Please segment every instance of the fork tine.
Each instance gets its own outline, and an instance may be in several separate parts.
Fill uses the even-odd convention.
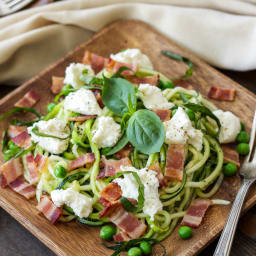
[[[245,162],[249,162],[253,149],[255,139],[256,127],[256,110],[255,110],[253,122],[251,130],[250,139],[249,145],[250,147],[250,151],[248,155],[246,156],[245,161]],[[256,155],[254,152],[254,155],[253,160],[255,160]]]

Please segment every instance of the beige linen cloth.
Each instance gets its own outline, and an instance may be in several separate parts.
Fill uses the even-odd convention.
[[[0,19],[0,84],[18,85],[38,73],[50,64],[62,57],[70,50],[86,40],[94,33],[108,24],[119,19],[139,19],[149,24],[181,45],[187,48],[211,64],[218,67],[242,71],[256,68],[256,0],[250,0],[143,0],[122,0],[66,0],[45,6],[23,11]]]

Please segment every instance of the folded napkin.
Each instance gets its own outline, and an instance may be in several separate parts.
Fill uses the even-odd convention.
[[[242,71],[256,69],[256,0],[250,0],[163,0],[73,0],[67,0],[20,12],[0,19],[0,83],[18,85],[36,74],[49,65],[65,55],[70,50],[86,40],[94,33],[108,24],[119,19],[139,19],[149,24],[182,46],[187,48],[209,63],[218,67]]]

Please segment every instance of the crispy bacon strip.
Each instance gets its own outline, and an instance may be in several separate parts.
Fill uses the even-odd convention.
[[[31,90],[25,94],[18,102],[16,102],[14,106],[19,107],[28,107],[28,108],[33,106],[35,104],[40,100],[40,98],[39,94],[34,91],[35,90]]]
[[[119,159],[128,157],[132,151],[133,149],[132,145],[129,143],[125,146],[125,147],[113,155],[118,158],[119,158]]]
[[[21,133],[25,131],[27,131],[27,127],[23,126],[19,126],[11,125],[8,128],[8,135],[10,138],[14,138],[15,137]]]
[[[167,158],[165,172],[165,177],[172,180],[178,181],[182,181],[184,165],[185,157],[185,146],[180,144],[170,144],[168,147]]]
[[[109,183],[100,193],[102,198],[103,198],[108,201],[110,201],[110,202],[118,200],[121,196],[122,195],[122,191],[119,185],[118,184],[113,182],[114,183]]]
[[[127,157],[123,158],[119,160],[115,160],[111,159],[107,160],[103,155],[102,160],[104,167],[104,169],[102,170],[97,178],[99,179],[101,178],[113,176],[118,172],[121,172],[121,168],[119,168],[123,165],[124,166],[132,166],[130,159]]]
[[[185,81],[182,79],[175,82],[175,84],[176,87],[182,87],[188,90],[194,90],[193,86],[186,81]]]
[[[221,147],[223,152],[224,158],[225,161],[227,162],[231,162],[235,164],[239,167],[240,165],[239,159],[239,155],[237,151],[236,150],[231,148],[226,145],[222,145]]]
[[[16,179],[16,180],[9,184],[9,185],[14,191],[27,198],[28,199],[32,198],[36,195],[36,191],[35,187],[34,187],[23,179],[23,178],[20,177]]]
[[[70,171],[71,171],[78,168],[83,166],[89,163],[93,163],[95,160],[95,158],[94,153],[87,153],[83,155],[76,159],[75,159],[69,163],[67,170]]]
[[[210,89],[209,94],[208,92],[208,97],[213,99],[220,100],[230,101],[234,101],[235,97],[235,89],[227,89],[215,86],[212,86]]]
[[[158,161],[155,161],[154,163],[149,166],[148,165],[148,169],[152,170],[156,172],[157,172],[157,176],[156,176],[158,180],[161,187],[166,187],[168,185],[167,180],[162,173],[162,171],[160,165]]]
[[[20,176],[23,174],[23,166],[20,158],[15,158],[13,159],[12,159],[2,165],[1,165],[0,169],[1,179],[1,186],[4,187],[14,181]]]
[[[91,51],[85,51],[82,62],[83,64],[87,64],[91,65],[95,73],[97,73],[99,72],[106,67],[109,61],[109,59],[95,54],[90,52]]]
[[[64,85],[64,77],[62,77],[52,76],[52,81],[51,92],[55,95],[60,93]]]
[[[108,216],[109,220],[119,227],[120,230],[126,233],[127,233],[130,238],[135,239],[141,237],[141,235],[143,235],[147,228],[147,227],[144,223],[137,219],[134,215],[130,213],[125,211],[123,207],[120,205],[117,207],[116,207],[114,211]]]
[[[111,59],[111,60],[108,64],[106,68],[108,71],[114,73],[118,72],[121,67],[127,67],[131,69],[132,70],[126,70],[122,72],[122,75],[126,75],[129,76],[133,75],[137,72],[138,68],[137,65],[133,65],[125,63],[118,62]]]
[[[11,139],[11,141],[20,147],[25,148],[26,148],[32,145],[30,137],[27,131],[22,131],[24,132],[20,133],[16,136]]]
[[[152,111],[156,114],[157,114],[161,121],[164,122],[170,120],[171,112],[171,110],[170,110],[157,109]]]
[[[35,158],[33,155],[31,155],[27,156],[28,171],[30,176],[30,183],[33,184],[37,183],[38,182],[39,174],[41,170],[45,164],[47,160],[47,158],[42,155],[38,154],[37,154]]]
[[[69,116],[68,120],[71,121],[83,122],[87,120],[96,118],[98,116],[94,115],[82,115],[84,116],[70,117]]]
[[[100,212],[99,217],[102,218],[107,216],[111,214],[117,209],[115,208],[117,208],[121,205],[120,201],[110,202],[101,197],[99,200],[100,203],[104,205],[104,209]]]
[[[42,196],[40,201],[38,205],[37,204],[37,209],[44,214],[45,217],[53,224],[61,217],[62,213],[62,209],[55,206],[53,202],[46,196]]]
[[[114,234],[113,240],[114,238],[114,241],[120,242],[129,241],[130,239],[127,233],[125,232],[121,232],[123,231],[119,232],[115,235]]]
[[[149,84],[154,86],[158,86],[159,80],[159,74],[156,75],[143,77],[141,77],[141,78],[133,76],[129,77],[126,77],[126,81],[127,80],[134,84]]]
[[[198,199],[194,199],[187,210],[187,211],[184,217],[183,218],[181,225],[185,226],[183,225],[189,226],[193,228],[198,228],[201,223],[204,216],[208,208],[211,204],[211,200],[210,199],[200,198],[196,198]]]

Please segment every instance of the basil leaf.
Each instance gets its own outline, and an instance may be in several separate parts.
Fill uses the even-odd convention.
[[[9,116],[17,112],[30,112],[37,116],[39,118],[41,117],[40,113],[36,111],[36,110],[32,108],[20,107],[15,107],[13,108],[7,112],[0,116],[0,121],[3,121],[4,120]]]
[[[136,107],[136,99],[135,90],[133,84],[124,79],[120,78],[113,78],[107,79],[109,78],[104,77],[104,81],[103,85],[102,96],[103,103],[114,113],[119,116],[121,116],[127,112],[129,112],[129,96],[131,102],[135,109]]]
[[[119,151],[126,146],[129,140],[128,139],[126,134],[125,133],[122,137],[114,147],[104,155],[109,156],[114,154]]]
[[[192,110],[193,111],[199,112],[204,116],[208,116],[215,120],[220,130],[221,127],[221,124],[218,118],[212,113],[210,109],[207,108],[207,107],[192,103],[186,103],[184,106]]]
[[[183,62],[186,64],[187,64],[188,68],[185,74],[179,77],[179,79],[186,78],[190,77],[192,75],[193,71],[193,64],[189,58],[185,57],[167,50],[164,50],[160,52],[167,57],[168,57],[175,60]]]
[[[165,132],[163,124],[158,116],[154,112],[147,110],[138,110],[130,119],[128,123],[127,132],[127,136],[129,140],[134,147],[140,151],[145,154],[152,154],[156,152],[160,152],[160,149],[164,142]]]
[[[69,136],[68,136],[64,138],[52,135],[39,132],[39,130],[37,126],[35,126],[32,130],[33,133],[38,136],[45,137],[55,138],[57,139],[64,140],[69,138]]]

